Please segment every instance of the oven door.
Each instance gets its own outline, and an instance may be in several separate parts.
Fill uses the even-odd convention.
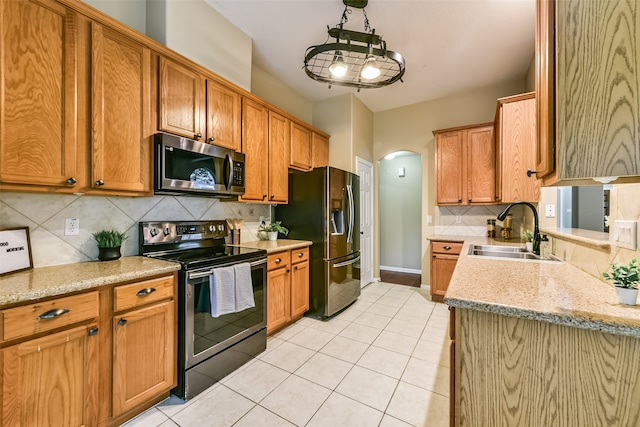
[[[238,262],[228,263],[210,267],[205,270],[195,270],[187,273],[187,285],[184,311],[186,315],[184,331],[185,368],[187,369],[207,359],[266,327],[267,304],[266,293],[267,261],[266,256],[254,259],[241,261],[251,264],[251,274],[255,306],[238,312],[220,316],[216,318],[212,317],[208,305],[210,278],[213,268],[232,266]]]

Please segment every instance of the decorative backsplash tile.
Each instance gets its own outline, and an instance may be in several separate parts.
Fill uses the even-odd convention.
[[[30,230],[31,245],[34,267],[40,267],[93,260],[97,259],[98,250],[91,233],[104,229],[112,228],[128,234],[123,246],[123,255],[138,255],[138,221],[175,220],[223,220],[228,217],[243,218],[245,222],[241,230],[242,241],[258,241],[259,216],[264,216],[267,222],[270,218],[270,205],[225,202],[212,198],[163,196],[145,197],[110,197],[43,194],[12,192],[1,192],[0,197],[0,228],[21,227],[28,226]],[[80,234],[76,236],[64,236],[65,218],[78,218],[80,222]]]
[[[486,224],[487,219],[496,219],[497,215],[505,209],[508,205],[479,205],[477,206],[440,206],[436,207],[438,214],[435,229],[436,234],[452,235],[485,236],[487,231]],[[514,235],[520,235],[520,225],[522,224],[523,210],[522,206],[516,206],[509,212],[514,214],[513,225]],[[455,220],[460,216],[460,224]],[[501,225],[501,221],[497,221],[497,225]]]

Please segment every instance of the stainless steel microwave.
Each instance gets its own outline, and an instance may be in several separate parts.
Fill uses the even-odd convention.
[[[155,157],[154,194],[189,195],[209,196],[221,198],[229,198],[244,194],[245,190],[245,155],[232,150],[164,133],[154,134]]]

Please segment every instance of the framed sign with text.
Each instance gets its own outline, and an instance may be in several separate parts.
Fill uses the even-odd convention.
[[[10,273],[30,269],[33,267],[31,252],[29,233],[28,227],[20,227],[0,230],[0,275],[4,275]]]

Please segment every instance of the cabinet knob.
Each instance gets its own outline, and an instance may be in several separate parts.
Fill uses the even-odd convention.
[[[148,288],[147,288],[140,290],[141,291],[137,292],[137,296],[141,297],[146,296],[156,291],[156,289],[152,287]]]
[[[118,325],[123,326],[127,323],[127,320],[125,318],[121,318],[118,322]]]
[[[96,327],[89,329],[88,334],[90,336],[94,336],[98,334],[99,329]]]
[[[72,185],[76,184],[77,180],[73,177],[71,177],[67,179],[67,183],[70,185]]]
[[[534,174],[537,174],[537,171],[529,169],[527,171],[527,176],[530,177]]]
[[[462,200],[460,197],[458,200],[459,204]]]
[[[202,134],[200,133],[196,133],[198,134],[195,134],[194,138],[197,140],[199,140],[202,136]]]
[[[276,197],[274,196],[276,195],[272,194],[269,199],[272,200]]]
[[[287,268],[286,273],[290,273],[290,269],[288,269]]]
[[[263,199],[267,198],[267,194],[263,194],[262,199]]]
[[[298,270],[298,266],[295,266],[294,269],[297,270]]]
[[[97,180],[95,183],[96,186],[99,187],[104,185],[104,181],[102,180]]]
[[[448,250],[452,249],[451,248],[451,246],[444,246],[443,249]]]
[[[282,262],[282,259],[278,258],[275,260],[276,265],[277,264],[278,264]]]
[[[303,254],[301,251],[299,254],[298,252],[298,257],[302,257],[303,255]]]
[[[210,142],[214,142],[215,141],[215,137],[211,137],[207,140]]]
[[[469,197],[468,202],[472,202],[472,199],[470,198]]]

